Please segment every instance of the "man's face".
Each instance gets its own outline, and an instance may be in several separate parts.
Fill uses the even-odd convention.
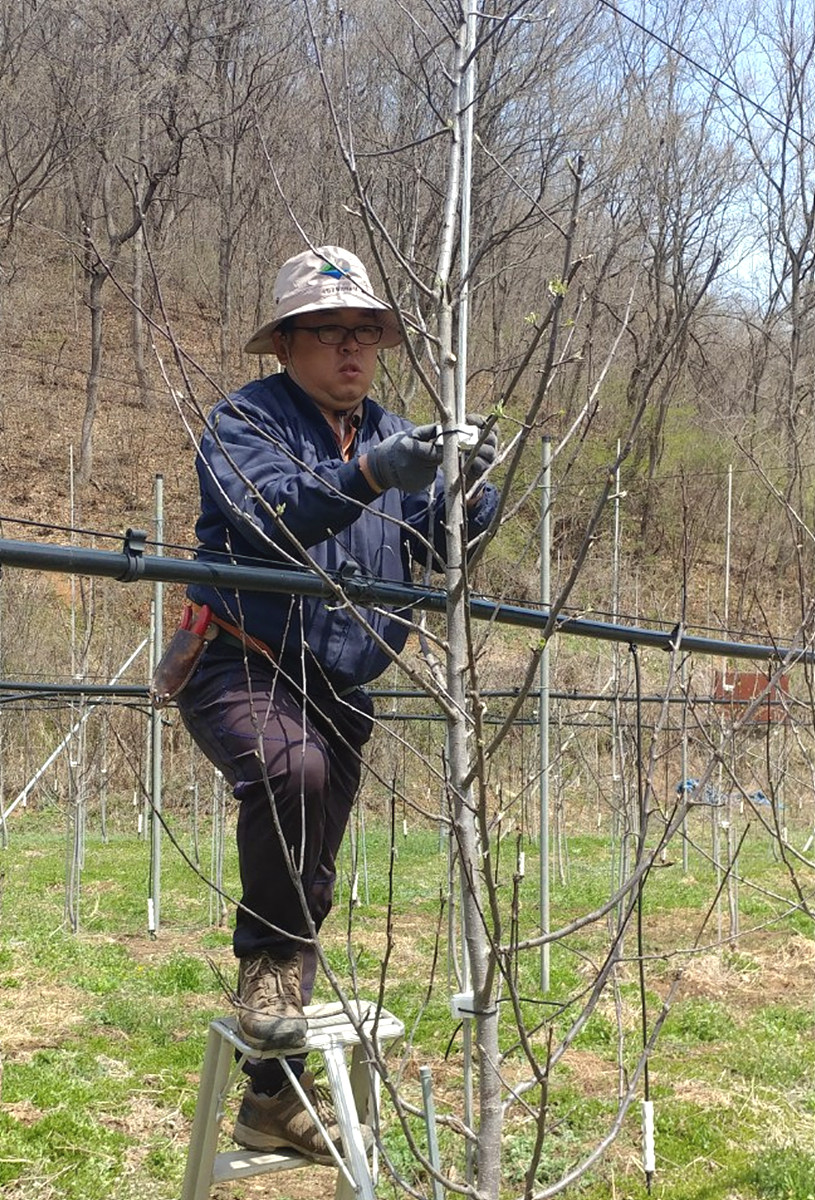
[[[360,345],[350,333],[339,345],[324,345],[314,331],[320,326],[339,326],[350,331],[359,326],[381,326],[381,320],[375,311],[347,308],[300,314],[292,318],[293,326],[284,333],[276,331],[273,336],[277,357],[295,382],[321,407],[332,412],[341,412],[354,408],[370,389],[377,363],[377,345]]]

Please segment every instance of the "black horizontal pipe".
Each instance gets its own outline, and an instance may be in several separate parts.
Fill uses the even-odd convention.
[[[336,598],[338,588],[353,602],[402,609],[413,607],[443,613],[447,604],[447,593],[440,589],[367,579],[354,573],[335,578],[335,588],[312,571],[266,566],[241,566],[145,554],[140,541],[129,535],[121,552],[0,539],[0,565],[62,573],[104,577],[124,582],[159,581],[182,584],[205,583],[219,588]],[[789,665],[815,662],[815,651],[791,643],[766,645],[706,638],[682,633],[681,644],[682,651],[722,657],[779,663],[789,658]],[[593,639],[670,651],[675,648],[679,627],[672,632],[574,617],[558,616],[554,631]],[[473,618],[542,630],[547,624],[550,610],[495,602],[475,595],[468,603]]]
[[[149,693],[147,684],[107,684],[72,682],[71,683],[0,680],[0,703],[34,694],[41,698],[84,696],[90,698],[117,698],[147,700]]]

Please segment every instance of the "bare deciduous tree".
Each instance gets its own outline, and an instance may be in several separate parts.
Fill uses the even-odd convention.
[[[71,80],[81,77],[83,86],[61,118],[63,140],[75,150],[71,157],[73,196],[79,228],[80,261],[87,280],[87,304],[91,321],[90,357],[77,479],[81,486],[90,482],[93,466],[93,433],[98,403],[103,354],[104,289],[126,246],[139,236],[149,209],[179,166],[188,130],[183,111],[184,94],[197,33],[194,13],[184,5],[175,15],[160,7],[141,14],[138,20],[114,3],[96,13],[78,15],[57,72],[61,90],[67,89]]]

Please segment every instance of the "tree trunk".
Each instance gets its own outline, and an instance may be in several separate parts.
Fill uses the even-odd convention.
[[[143,284],[144,278],[144,238],[143,229],[139,229],[134,238],[133,253],[133,271],[132,292],[133,302],[131,310],[132,316],[131,329],[135,371],[138,384],[140,400],[143,406],[147,406],[149,402],[149,387],[144,354]]]
[[[99,265],[91,271],[88,304],[91,317],[91,361],[86,384],[86,399],[82,425],[79,461],[77,473],[77,481],[80,486],[86,486],[91,478],[93,466],[93,434],[98,402],[99,386],[101,374],[103,350],[102,340],[103,318],[103,307],[102,290],[107,273]]]

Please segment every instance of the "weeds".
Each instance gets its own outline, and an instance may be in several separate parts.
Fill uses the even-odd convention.
[[[174,854],[165,856],[161,933],[154,941],[146,935],[146,844],[135,837],[88,838],[83,889],[84,922],[78,937],[63,930],[63,836],[39,827],[31,812],[13,830],[4,862],[6,876],[0,956],[0,1020],[4,1065],[0,1111],[0,1190],[5,1200],[47,1197],[62,1200],[177,1200],[209,1019],[223,1012],[225,1002],[208,958],[230,979],[234,973],[228,930],[208,926],[205,886]],[[815,1018],[812,1007],[815,961],[812,939],[789,922],[685,963],[687,985],[670,1015],[650,1068],[656,1113],[657,1172],[651,1194],[661,1200],[815,1200]],[[399,845],[394,933],[400,951],[387,983],[386,1002],[416,1032],[412,1061],[432,1065],[438,1114],[457,1111],[462,1083],[461,1041],[450,1015],[445,947],[432,990],[428,981],[439,895],[448,868],[435,831],[413,831]],[[616,1015],[600,1005],[553,1076],[549,1131],[535,1186],[547,1186],[583,1154],[614,1112],[620,1067]],[[375,827],[367,833],[368,901],[354,910],[350,939],[344,926],[350,893],[346,862],[337,909],[326,927],[326,948],[332,967],[347,980],[349,944],[361,993],[377,994],[382,949],[389,849],[386,832]],[[673,946],[698,916],[711,887],[701,863],[692,882],[671,869],[660,872],[649,896],[646,927],[654,945],[647,967],[649,1012],[656,1012],[675,963],[656,952]],[[520,958],[519,986],[530,1023],[568,1027],[568,1001],[585,980],[585,960],[554,946],[550,994],[540,996],[537,951]],[[639,1122],[635,1104],[620,1138],[595,1170],[566,1195],[605,1200],[612,1194],[636,1200],[646,1197],[639,1156]],[[554,917],[562,921],[602,894],[608,879],[607,846],[585,836],[572,844],[573,878],[554,895]],[[527,1118],[514,1113],[506,1124],[505,1196],[517,1196],[523,1188],[532,1135]],[[398,1126],[384,1132],[390,1161],[421,1191],[430,1185],[409,1155]],[[619,991],[623,1022],[636,1042],[638,987],[623,963]],[[524,926],[534,931],[536,919],[534,867],[529,865],[523,900]],[[445,1167],[455,1171],[459,1142],[442,1126],[439,1147]],[[768,879],[777,867],[757,851],[751,867]],[[589,957],[602,940],[589,930],[581,944]],[[511,1055],[504,1066],[510,1076],[523,1065]],[[235,887],[235,862],[229,858],[227,887]],[[396,1194],[383,1178],[381,1195]],[[408,1092],[416,1083],[408,1071],[404,1085]]]

